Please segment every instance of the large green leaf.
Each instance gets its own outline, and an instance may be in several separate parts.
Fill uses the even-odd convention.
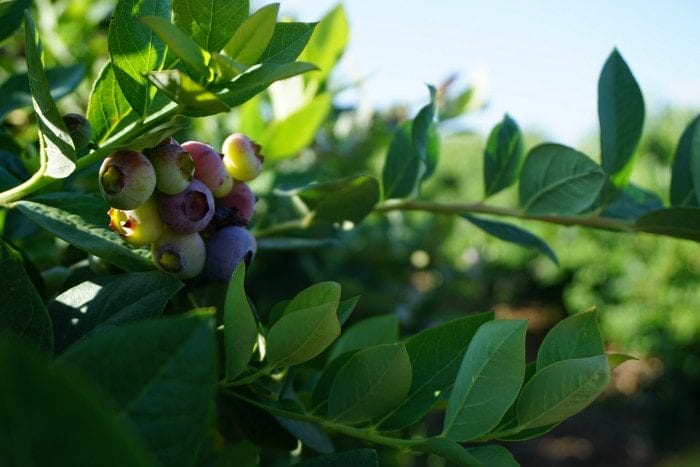
[[[318,71],[308,76],[308,80],[314,82],[318,85],[325,81],[342,54],[349,40],[349,27],[343,4],[339,4],[328,12],[321,20],[316,27],[308,43],[301,56],[301,60],[313,63],[318,66]]]
[[[615,48],[608,58],[601,72],[598,84],[598,112],[600,125],[601,157],[603,169],[610,175],[613,182],[616,186],[621,187],[627,184],[633,165],[633,156],[641,136],[645,112],[643,97],[640,89],[631,71],[619,52]]]
[[[107,227],[109,220],[106,214],[108,208],[104,200],[100,197],[86,194],[68,193],[58,193],[52,196],[47,195],[32,201],[23,200],[16,203],[20,211],[36,224],[76,247],[95,255],[127,271],[143,271],[156,268],[147,257],[128,248],[119,236]]]
[[[341,466],[364,467],[379,467],[378,457],[375,450],[367,448],[359,449],[338,452],[311,459],[295,464],[299,467],[332,467]]]
[[[80,369],[101,387],[116,403],[122,414],[150,446],[163,465],[172,466],[192,466],[199,447],[208,429],[210,409],[216,386],[215,342],[212,315],[202,313],[191,313],[173,317],[152,319],[117,327],[107,332],[96,334],[75,344],[59,360],[62,364]]]
[[[538,351],[537,360],[537,370],[541,370],[547,366],[558,361],[589,357],[605,354],[604,344],[597,321],[597,315],[594,310],[573,315],[557,323],[546,335]]]
[[[28,106],[32,106],[32,97],[27,72],[13,74],[0,85],[0,95],[4,96],[0,104],[0,121],[11,111],[17,108]],[[48,83],[50,94],[54,101],[57,100],[73,91],[78,85],[84,76],[85,72],[85,66],[81,64],[66,66],[57,66],[45,69],[45,73]]]
[[[383,196],[386,199],[407,197],[414,193],[421,171],[421,161],[412,144],[412,121],[402,122],[394,134],[388,149],[382,176]]]
[[[281,64],[269,62],[252,66],[232,80],[221,85],[229,90],[216,95],[230,107],[235,107],[247,101],[276,81],[285,79],[316,69],[315,65],[304,62],[292,62]]]
[[[419,111],[413,121],[412,128],[412,142],[419,159],[424,163],[424,170],[420,177],[421,182],[432,175],[436,169],[439,157],[439,138],[437,138],[434,121],[436,113],[436,89],[429,84],[430,102]]]
[[[544,240],[528,231],[521,228],[513,224],[485,219],[469,215],[463,215],[462,217],[485,232],[502,240],[516,244],[525,248],[533,249],[545,255],[549,258],[556,264],[558,264],[558,260],[555,253]]]
[[[507,113],[501,122],[495,126],[489,135],[484,153],[483,173],[485,196],[490,196],[510,186],[515,182],[522,163],[524,152],[524,145],[521,132],[517,124]]]
[[[60,179],[64,178],[74,171],[76,155],[72,140],[51,95],[48,81],[44,69],[41,56],[41,46],[31,17],[27,11],[25,15],[25,50],[27,65],[27,74],[32,95],[33,106],[38,120],[40,149],[41,170],[45,176]]]
[[[257,324],[246,295],[244,287],[245,263],[240,263],[234,272],[229,282],[226,295],[224,309],[224,344],[226,359],[225,371],[227,380],[232,380],[245,369],[250,358],[254,346],[257,340]]]
[[[537,146],[530,151],[521,169],[519,193],[521,205],[526,212],[536,215],[540,214],[571,215],[581,213],[592,207],[605,183],[606,177],[602,169],[585,155],[571,148],[562,145],[549,143]]]
[[[313,142],[318,130],[325,120],[331,109],[331,97],[329,93],[323,93],[316,96],[307,103],[282,120],[273,122],[265,131],[257,141],[262,146],[265,157],[271,160],[277,160],[296,155],[303,149]]]
[[[109,401],[105,399],[91,383],[79,375],[51,364],[12,339],[0,339],[0,434],[0,466],[81,466],[94,465],[99,459],[99,466],[120,467],[126,466],[143,467],[156,465],[152,456],[114,412]]]
[[[172,0],[173,18],[174,23],[204,49],[213,52],[217,52],[221,50],[248,15],[249,7],[249,0],[238,0],[234,1],[228,0]]]
[[[259,62],[259,60],[268,46],[273,36],[274,31],[279,8],[279,3],[265,5],[245,20],[226,44],[223,49],[226,54],[237,62],[249,66]]]
[[[388,412],[401,403],[408,393],[411,385],[411,362],[404,345],[399,343],[368,347],[357,352],[340,368],[333,382],[328,399],[328,417],[336,421],[346,423],[356,423],[367,422]]]
[[[118,0],[110,24],[108,35],[108,46],[116,80],[120,87],[126,99],[137,114],[143,117],[147,114],[150,103],[154,95],[154,89],[150,87],[148,80],[144,77],[144,73],[160,69],[165,62],[166,46],[149,27],[139,22],[139,17],[146,16],[157,16],[169,20],[171,15],[170,0]]]
[[[194,77],[204,81],[210,79],[210,72],[208,66],[210,55],[207,51],[203,49],[188,35],[175,25],[170,22],[169,18],[157,16],[142,16],[137,19],[151,29],[168,46],[168,50],[180,59],[187,69],[193,72]]]
[[[472,339],[462,361],[457,377],[448,402],[443,431],[443,436],[455,441],[468,441],[486,433],[496,426],[516,398],[522,385],[525,373],[525,342],[526,322],[518,320],[507,321],[489,321],[481,326]]]
[[[671,204],[675,206],[684,205],[689,205],[696,206],[699,204],[698,195],[700,188],[700,115],[692,120],[690,124],[686,127],[679,141],[673,160],[670,194]]]
[[[317,223],[330,224],[348,221],[356,224],[362,221],[372,210],[379,200],[379,184],[375,178],[368,176],[359,176],[327,182],[314,183],[294,193],[301,198],[312,213],[312,222]]]
[[[428,439],[423,443],[416,446],[415,449],[423,452],[437,455],[454,464],[461,467],[483,467],[482,463],[468,452],[469,451],[455,441],[440,437],[433,437]]]
[[[602,217],[609,217],[630,220],[635,220],[647,213],[663,208],[663,201],[657,194],[639,187],[634,184],[630,183],[622,190],[612,202],[605,207],[601,214]]]
[[[260,58],[260,62],[284,63],[296,60],[307,44],[317,24],[318,23],[278,22],[275,27],[272,37],[266,49]]]
[[[545,427],[551,424],[559,422],[575,414],[587,406],[604,390],[608,383],[610,374],[606,355],[599,355],[591,357],[560,361],[552,364],[538,371],[524,387],[517,403],[516,411],[519,426],[528,428]]]
[[[138,120],[138,116],[130,106],[116,80],[111,62],[106,62],[93,86],[90,96],[87,112],[88,119],[91,124],[93,135],[93,140],[100,143],[130,124]]]
[[[327,407],[326,403],[328,399],[334,380],[338,373],[341,369],[359,349],[354,349],[346,352],[333,359],[324,369],[312,392],[312,402],[315,412],[323,412]]]
[[[271,328],[267,337],[267,358],[271,365],[278,367],[289,366],[304,362],[318,355],[332,343],[340,333],[340,326],[337,315],[340,298],[340,285],[334,282],[322,282],[309,287],[295,296],[287,306],[283,315]]]
[[[450,390],[454,382],[465,352],[478,328],[483,324],[493,319],[493,313],[482,313],[450,321],[434,328],[424,330],[408,338],[405,343],[412,364],[412,384],[406,399],[380,422],[380,428],[384,430],[395,430],[411,425],[426,415],[441,395]]]
[[[160,314],[168,301],[183,285],[180,281],[168,274],[158,271],[149,271],[124,274],[96,278],[79,284],[63,292],[48,303],[48,310],[53,320],[56,352],[59,353],[76,341],[84,336],[130,322],[152,317]]]
[[[510,467],[519,467],[520,465],[514,458],[512,454],[505,447],[498,445],[485,445],[474,447],[468,449],[469,454],[480,461],[482,465],[487,466]]]
[[[44,352],[51,354],[53,350],[53,336],[52,323],[40,295],[34,287],[25,269],[21,255],[0,239],[0,291],[0,334],[9,334],[15,337],[20,338],[35,345]]]
[[[329,362],[345,352],[375,345],[394,343],[398,341],[399,333],[399,324],[397,316],[393,315],[381,315],[364,319],[354,324],[344,331],[334,344],[328,357]]]
[[[22,22],[24,11],[30,8],[32,1],[30,0],[12,0],[0,3],[0,42],[8,37],[19,27]]]
[[[638,219],[634,225],[634,230],[650,233],[670,236],[700,242],[700,208],[691,206],[683,207],[679,206],[670,208],[662,209],[648,213]]]

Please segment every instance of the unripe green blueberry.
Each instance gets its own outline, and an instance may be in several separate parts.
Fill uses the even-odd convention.
[[[154,168],[156,176],[156,188],[161,192],[166,194],[173,195],[181,192],[188,186],[194,175],[195,167],[192,158],[188,152],[183,149],[179,144],[165,143],[146,151],[146,153]]]
[[[107,202],[113,207],[124,210],[134,209],[149,199],[155,190],[156,182],[155,172],[151,163],[142,153],[130,150],[120,150],[105,158],[99,172],[99,185],[101,193]]]
[[[220,282],[228,282],[236,267],[243,261],[248,265],[252,259],[257,249],[257,243],[254,236],[246,229],[242,227],[230,226],[222,229],[214,233],[207,243],[206,262],[206,269],[208,277],[212,280]]]
[[[144,203],[135,209],[131,210],[123,210],[112,208],[108,211],[110,219],[110,228],[120,235],[124,240],[134,245],[147,245],[152,243],[160,237],[164,229],[163,224],[159,215],[157,204],[153,196]]]
[[[223,161],[227,171],[235,180],[245,181],[249,181],[257,177],[261,171],[264,158],[260,153],[261,146],[255,143],[245,135],[240,133],[234,133],[226,138],[222,147],[223,157]]]
[[[194,177],[204,183],[212,192],[214,196],[223,196],[231,190],[233,181],[223,164],[221,154],[215,151],[213,147],[197,141],[187,141],[181,145],[191,156],[195,167],[194,173]]]
[[[206,251],[206,247],[204,242],[198,233],[186,234],[178,234],[166,229],[159,239],[152,244],[151,250],[153,259],[158,268],[164,271],[172,274],[179,279],[187,279],[195,277],[203,271],[205,263]]]
[[[68,113],[62,117],[76,150],[80,150],[86,148],[90,143],[92,136],[92,129],[88,120],[82,115],[74,113]]]
[[[159,192],[156,196],[160,217],[167,226],[174,231],[181,234],[199,232],[205,228],[214,215],[214,200],[210,190],[206,185],[197,179],[193,179],[184,191],[174,195],[166,195]]]

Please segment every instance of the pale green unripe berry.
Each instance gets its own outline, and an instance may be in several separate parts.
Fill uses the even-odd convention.
[[[156,241],[163,234],[164,227],[158,212],[158,207],[154,197],[150,197],[145,203],[133,210],[123,210],[112,208],[108,211],[110,219],[110,228],[120,235],[126,241],[134,245],[147,245]]]
[[[260,153],[261,147],[245,135],[238,133],[234,133],[226,138],[222,146],[223,160],[226,169],[233,179],[241,181],[249,181],[257,177],[260,173],[262,169],[263,157]]]

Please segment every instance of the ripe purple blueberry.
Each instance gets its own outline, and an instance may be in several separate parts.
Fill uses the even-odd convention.
[[[222,147],[223,157],[223,161],[227,171],[235,180],[245,181],[249,181],[257,177],[261,171],[264,158],[260,152],[261,146],[255,143],[245,135],[240,133],[234,133],[226,138]]]
[[[146,152],[154,168],[156,176],[156,188],[161,192],[169,195],[173,195],[181,192],[188,186],[194,175],[195,167],[191,156],[183,147],[176,143],[166,143],[153,148]]]
[[[74,113],[68,113],[62,117],[76,150],[80,150],[86,148],[90,143],[92,135],[92,129],[88,120],[82,115]]]
[[[227,225],[242,226],[248,225],[253,215],[256,201],[256,198],[249,186],[244,182],[236,181],[232,189],[226,196],[216,199],[216,212],[212,222],[218,221],[218,227],[229,226]]]
[[[153,243],[151,251],[153,259],[159,269],[172,274],[179,279],[187,279],[192,278],[200,274],[204,270],[206,251],[206,247],[201,237],[198,233],[186,234],[178,234],[172,231],[166,230],[157,241]]]
[[[155,172],[151,163],[142,153],[129,150],[120,150],[105,158],[99,172],[99,185],[101,193],[107,202],[113,207],[124,210],[134,209],[149,199],[155,190],[156,182]]]
[[[222,282],[228,282],[236,267],[243,261],[247,264],[249,264],[257,249],[257,244],[254,236],[245,228],[233,226],[223,228],[212,235],[207,244],[206,261],[206,271],[209,278],[215,281]]]
[[[175,232],[182,234],[198,232],[205,228],[213,217],[214,211],[214,200],[210,190],[206,185],[197,179],[193,179],[184,191],[174,195],[157,194],[156,198],[161,219],[167,226]]]
[[[163,224],[159,216],[157,204],[153,196],[144,203],[135,209],[131,210],[123,210],[112,208],[107,212],[110,218],[110,228],[119,234],[123,239],[132,244],[137,245],[146,245],[154,242],[160,237],[163,231]]]
[[[231,190],[233,181],[223,164],[221,155],[208,145],[197,141],[187,141],[181,145],[191,156],[194,164],[194,177],[203,182],[212,192],[215,197],[223,196]]]

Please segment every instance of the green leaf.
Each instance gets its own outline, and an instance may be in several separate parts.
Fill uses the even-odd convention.
[[[358,176],[348,178],[319,183],[314,183],[302,189],[296,193],[312,212],[312,223],[331,224],[349,221],[357,225],[370,213],[379,200],[379,185],[376,179],[370,176]]]
[[[198,44],[203,48],[211,52],[219,52],[247,17],[249,9],[249,0],[237,0],[233,2],[229,0],[173,0],[173,21],[180,29],[186,33]]]
[[[577,413],[587,406],[604,390],[608,383],[610,374],[606,354],[597,356],[556,362],[538,371],[524,387],[517,404],[517,417],[519,426],[530,428],[542,427],[559,422]]]
[[[223,84],[229,91],[216,95],[222,100],[231,107],[235,107],[247,101],[276,81],[289,78],[315,69],[317,68],[312,64],[303,62],[290,62],[285,64],[267,63],[255,65],[246,70],[231,81]]]
[[[587,311],[570,316],[556,324],[546,335],[538,351],[537,360],[537,371],[542,370],[547,366],[559,361],[603,355],[605,351],[603,339],[598,326],[596,311]]]
[[[39,130],[41,170],[45,176],[58,179],[65,178],[74,171],[76,155],[72,141],[61,116],[51,96],[49,85],[44,69],[41,56],[41,46],[30,14],[26,11],[25,18],[25,52],[27,64],[29,83],[33,99],[33,105],[38,122]]]
[[[647,213],[663,208],[663,202],[659,196],[652,192],[639,187],[631,183],[624,188],[624,190],[602,211],[601,216],[630,220],[635,220]]]
[[[329,362],[345,352],[375,345],[394,343],[398,341],[399,333],[399,325],[398,318],[394,315],[381,315],[364,319],[354,324],[342,333],[333,346],[328,357]]]
[[[641,136],[645,113],[642,93],[631,71],[619,52],[615,48],[608,58],[601,72],[598,84],[598,111],[600,126],[601,152],[602,168],[610,175],[614,185],[621,188],[627,184],[633,165],[633,156]]]
[[[438,399],[452,387],[467,348],[478,328],[483,324],[493,319],[493,312],[472,315],[450,321],[434,328],[424,330],[408,338],[405,343],[412,364],[412,384],[406,399],[380,422],[381,430],[396,430],[413,424],[427,414]]]
[[[91,92],[87,112],[87,117],[91,124],[93,135],[93,140],[100,143],[130,124],[138,120],[138,116],[131,108],[116,80],[111,62],[108,61],[104,66],[94,84]]]
[[[474,225],[491,235],[502,240],[516,244],[525,248],[533,249],[543,254],[552,260],[555,264],[559,264],[556,255],[546,242],[539,237],[515,225],[508,223],[484,219],[470,215],[462,215],[462,217]]]
[[[11,111],[17,108],[28,106],[32,106],[32,97],[27,72],[13,74],[0,85],[0,95],[4,96],[0,104],[0,121]],[[66,66],[58,66],[45,69],[45,73],[48,83],[49,91],[51,96],[54,101],[60,99],[74,90],[80,83],[85,74],[85,66],[81,64]]]
[[[524,154],[524,144],[521,132],[517,124],[507,113],[501,122],[495,126],[489,135],[484,153],[484,159],[483,172],[485,195],[487,197],[509,187],[516,181],[522,162]]]
[[[675,206],[685,205],[698,206],[699,202],[698,197],[698,190],[700,190],[700,116],[698,116],[691,121],[682,134],[675,152],[673,161],[670,194],[671,204]]]
[[[291,366],[308,360],[319,354],[329,346],[340,333],[340,326],[336,315],[340,299],[340,285],[334,282],[322,282],[309,287],[295,296],[287,306],[284,314],[271,328],[267,337],[267,357],[270,364],[276,367]]]
[[[110,401],[106,400],[91,383],[79,375],[56,366],[11,339],[0,339],[0,372],[2,379],[0,386],[0,431],[3,435],[0,439],[0,464],[8,466],[24,465],[41,466],[65,466],[94,465],[99,458],[99,465],[107,467],[121,467],[125,466],[144,467],[156,465],[140,440],[136,438],[111,409]]]
[[[175,115],[172,119],[145,132],[135,138],[120,144],[112,144],[111,147],[113,150],[120,149],[126,149],[140,151],[146,148],[151,148],[168,137],[181,130],[187,129],[190,126],[189,119],[181,115]]]
[[[520,204],[526,212],[535,215],[573,215],[581,213],[591,208],[604,185],[606,177],[601,168],[585,155],[571,148],[557,144],[543,144],[531,149],[524,163],[520,175]]]
[[[113,398],[125,418],[150,446],[164,466],[193,466],[198,448],[208,428],[210,406],[216,385],[215,341],[211,314],[192,313],[172,317],[152,319],[117,327],[107,332],[96,334],[75,344],[59,360],[62,364],[79,368]]]
[[[275,416],[276,420],[291,434],[295,437],[302,443],[304,447],[308,447],[320,453],[325,454],[331,453],[335,450],[332,442],[328,435],[317,425],[310,422],[296,420],[279,416]]]
[[[316,96],[307,103],[284,119],[272,123],[258,139],[258,143],[262,146],[265,157],[271,160],[278,160],[296,155],[303,149],[312,143],[316,134],[330,112],[331,106],[331,97],[329,93],[323,93]]]
[[[24,11],[29,9],[31,5],[31,0],[14,0],[0,3],[0,41],[2,41],[11,35],[20,25],[23,19]]]
[[[226,54],[238,62],[249,66],[259,62],[259,59],[267,48],[273,36],[274,31],[279,8],[279,3],[274,3],[262,7],[245,20],[226,44],[223,49]]]
[[[226,380],[232,380],[246,368],[257,339],[257,324],[246,295],[244,287],[245,264],[241,263],[235,270],[229,282],[226,295],[224,309],[224,344],[226,359]]]
[[[290,62],[297,59],[309,41],[317,23],[283,22],[276,24],[272,37],[267,47],[259,59],[261,62],[284,63]]]
[[[439,138],[437,138],[434,121],[436,112],[436,89],[429,84],[430,102],[419,111],[413,121],[411,132],[412,142],[419,159],[424,163],[424,170],[420,177],[421,182],[433,174],[437,166],[439,155]]]
[[[65,241],[87,252],[102,258],[127,271],[142,271],[154,269],[152,262],[146,257],[128,248],[119,236],[108,228],[107,205],[101,197],[83,194],[61,193],[56,196],[46,196],[30,201],[23,200],[16,203],[20,211],[35,223]]]
[[[518,395],[525,373],[525,343],[526,321],[513,320],[511,321],[493,321],[483,324],[476,333],[471,341],[462,361],[447,407],[443,431],[444,437],[456,441],[468,441],[488,432],[496,426]]]
[[[301,467],[331,467],[342,466],[365,467],[379,467],[379,463],[377,454],[375,450],[367,448],[359,449],[338,452],[311,459],[299,463],[294,465]]]
[[[616,368],[623,363],[630,360],[638,360],[640,359],[632,355],[620,353],[607,353],[608,363],[611,371]]]
[[[315,82],[318,86],[325,81],[342,54],[349,40],[349,26],[344,8],[342,4],[338,4],[323,17],[316,27],[308,43],[301,56],[303,61],[307,61],[313,63],[318,66],[318,71],[309,76],[307,80]]]
[[[180,281],[168,274],[158,271],[129,273],[97,278],[83,282],[63,292],[48,303],[48,309],[54,323],[54,333],[57,353],[61,352],[82,337],[104,331],[123,324],[159,315],[168,301],[183,285]]]
[[[425,442],[415,446],[415,449],[427,453],[437,455],[454,464],[461,467],[483,467],[482,463],[468,452],[469,451],[456,442],[440,437],[433,437],[426,440]]]
[[[156,16],[140,16],[138,21],[153,30],[160,39],[167,45],[169,50],[177,56],[188,69],[192,71],[195,76],[203,80],[209,80],[211,73],[208,66],[210,58],[210,54],[205,50],[201,48],[198,44],[179,28],[170,22],[168,18]]]
[[[634,225],[634,229],[638,231],[692,240],[700,243],[700,207],[675,207],[657,210],[644,215],[637,220]]]
[[[142,74],[160,69],[165,62],[166,46],[154,33],[151,29],[139,21],[139,17],[146,16],[157,16],[169,20],[171,15],[169,0],[118,0],[110,24],[108,35],[108,46],[116,80],[120,87],[126,99],[138,115],[143,117],[147,114],[150,103],[154,95],[154,90],[150,88],[148,80]]]
[[[367,422],[388,412],[401,403],[408,393],[411,385],[411,363],[405,347],[401,342],[364,348],[354,354],[338,372],[333,382],[328,399],[328,417],[338,422],[347,423]]]
[[[412,121],[407,121],[399,125],[392,139],[388,149],[383,172],[382,183],[384,192],[383,197],[386,199],[408,197],[415,191],[421,168],[420,159],[412,144]]]
[[[214,51],[211,55],[211,66],[213,70],[215,83],[221,84],[229,81],[246,70],[246,66],[239,63],[225,55]]]
[[[355,308],[360,298],[360,295],[341,301],[339,304],[337,312],[338,319],[341,326],[348,320]]]
[[[512,467],[519,467],[520,465],[514,458],[510,451],[508,451],[505,447],[498,445],[485,445],[469,448],[468,450],[469,454],[480,461],[485,466]]]
[[[223,112],[227,112],[232,109],[214,94],[203,87],[194,81],[187,75],[179,70],[164,70],[166,71],[152,72],[148,74],[149,81],[166,94],[171,99],[184,107],[183,112],[189,115],[198,116],[205,116]]]
[[[503,436],[496,438],[503,441],[524,441],[539,437],[549,432],[561,423],[557,422],[552,424],[541,427],[527,429],[523,429],[523,430],[511,435]]]
[[[324,369],[312,392],[312,402],[315,412],[322,412],[323,407],[327,408],[326,403],[330,394],[331,389],[336,376],[341,369],[360,349],[354,349],[346,352],[333,359]]]
[[[46,308],[39,294],[33,285],[25,269],[23,260],[20,254],[0,239],[0,289],[2,293],[0,297],[0,334],[9,334],[14,337],[22,339],[33,344],[39,349],[50,355],[53,351],[53,336],[52,323]]]
[[[440,99],[440,104],[438,108],[438,117],[439,121],[448,120],[460,116],[466,112],[474,96],[474,88],[468,87],[460,92],[456,96],[452,97],[447,96]]]

